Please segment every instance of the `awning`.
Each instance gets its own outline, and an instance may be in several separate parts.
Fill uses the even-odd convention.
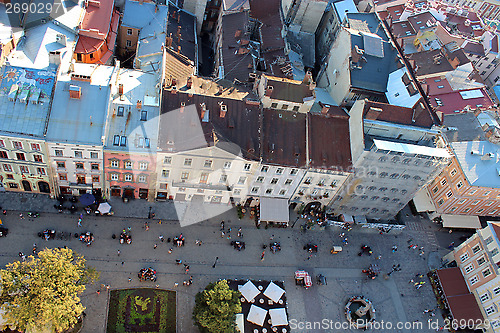
[[[265,319],[267,315],[267,310],[264,309],[260,307],[256,306],[252,304],[250,308],[250,310],[247,316],[247,321],[248,321],[260,326],[263,326]]]
[[[272,222],[289,223],[289,216],[288,199],[276,198],[264,197],[260,197],[260,221],[265,222]]]
[[[275,308],[277,309],[272,309],[268,310],[270,315],[271,321],[271,325],[274,326],[281,326],[288,325],[288,323],[287,316],[285,308]]]
[[[420,190],[420,191],[416,193],[415,197],[413,199],[417,212],[424,212],[435,211],[436,209],[432,200],[426,188],[425,187]]]
[[[473,319],[473,322],[479,322],[483,320],[483,318],[475,297],[470,293],[461,271],[459,267],[454,268],[440,269],[436,271],[437,276],[452,315],[455,320],[459,321],[463,319],[466,322]]]
[[[443,227],[452,228],[460,228],[481,229],[481,224],[479,219],[477,216],[457,215],[449,215],[445,214],[441,215],[443,222]]]
[[[236,327],[240,333],[244,333],[244,315],[242,313],[238,313],[237,315],[236,313],[235,324],[236,322]]]
[[[264,295],[271,299],[272,301],[277,303],[281,298],[281,297],[285,292],[284,290],[273,282],[270,282],[270,283],[264,292]]]
[[[249,302],[251,302],[256,296],[260,294],[260,292],[251,281],[249,281],[243,285],[238,285],[238,289],[243,297]]]

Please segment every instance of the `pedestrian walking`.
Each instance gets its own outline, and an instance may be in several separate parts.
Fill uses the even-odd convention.
[[[98,290],[96,291],[97,295],[100,295],[100,290]]]
[[[185,265],[185,274],[188,274],[190,268],[189,265]]]
[[[3,210],[3,215],[7,215],[7,211],[5,210]]]
[[[128,281],[130,284],[132,280],[129,276]]]
[[[79,218],[78,223],[78,227],[82,227],[81,221],[82,223],[82,218]]]
[[[240,238],[242,238],[242,229],[241,226],[238,230],[238,232],[237,236]]]
[[[398,248],[395,244],[392,248],[392,252],[395,253],[397,250]]]
[[[176,287],[180,284],[176,282],[175,282],[174,285],[174,287]]]
[[[450,250],[454,248],[455,243],[453,242],[451,242],[448,247],[449,250],[450,248]]]
[[[264,259],[265,254],[265,250],[264,250],[261,255],[261,261],[265,260]]]
[[[117,250],[117,256],[120,256],[121,252],[120,250]]]
[[[223,231],[221,231],[221,238],[224,238],[225,232]]]
[[[106,290],[108,290],[109,292],[110,286],[111,285],[106,285]]]
[[[224,231],[224,220],[222,220],[220,224],[221,231]]]
[[[157,244],[155,243],[153,247],[155,250],[157,248]]]
[[[25,218],[22,213],[19,214],[20,218],[21,219],[25,219]]]
[[[170,254],[173,252],[173,248],[170,248],[168,251],[169,255]]]
[[[164,242],[164,238],[161,234],[159,237],[159,238],[161,242]]]
[[[158,224],[162,225],[160,224],[162,224],[162,220],[160,219],[158,220]]]
[[[131,231],[131,227],[127,227],[128,232],[130,233]]]
[[[215,261],[212,267],[215,268],[218,262],[219,257],[217,257],[216,256]]]
[[[272,241],[274,239],[274,235],[275,234],[271,235],[270,240]]]

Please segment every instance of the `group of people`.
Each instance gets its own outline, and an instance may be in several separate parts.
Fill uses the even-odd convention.
[[[120,244],[125,244],[123,243],[130,244],[132,243],[132,236],[123,229],[122,233],[120,235]]]
[[[138,276],[139,280],[142,281],[150,280],[151,281],[156,282],[157,277],[156,276],[156,270],[152,269],[154,268],[148,267],[150,268],[143,268],[139,271]]]
[[[374,265],[369,265],[371,266],[367,269],[362,270],[362,272],[366,274],[370,279],[375,279],[378,275],[379,271],[378,266]]]
[[[173,243],[176,244],[177,247],[182,247],[184,244],[185,240],[182,234],[179,235],[181,236],[175,237],[173,239]]]
[[[86,244],[88,246],[90,246],[94,240],[94,237],[92,233],[90,232],[84,232],[86,233],[81,233],[79,237],[79,240]]]

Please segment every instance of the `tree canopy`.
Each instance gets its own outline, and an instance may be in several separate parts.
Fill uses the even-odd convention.
[[[235,322],[236,314],[242,312],[241,304],[239,298],[241,294],[237,291],[230,289],[226,280],[221,280],[214,283],[210,283],[204,290],[196,295],[195,306],[193,312],[193,318],[196,324],[199,328],[201,332],[206,332],[231,333],[235,332]]]
[[[73,253],[72,249],[62,248],[60,249],[46,249],[38,253],[37,257],[29,256],[26,261],[18,261],[8,264],[5,269],[0,270],[0,306],[5,312],[4,316],[7,322],[16,326],[18,330],[47,327],[58,333],[74,326],[85,308],[80,302],[79,296],[85,289],[85,284],[97,281],[99,273],[87,265],[83,256]]]

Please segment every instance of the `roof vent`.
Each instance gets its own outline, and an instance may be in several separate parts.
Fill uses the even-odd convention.
[[[227,112],[227,105],[223,104],[223,102],[219,102],[220,108],[220,117],[223,118],[224,118]]]
[[[471,155],[481,155],[479,151],[477,150],[471,150]]]
[[[120,96],[123,95],[123,84],[119,84],[118,88],[118,92]]]
[[[76,99],[80,99],[81,97],[81,87],[74,85],[70,85],[69,89],[70,97],[71,98]]]
[[[267,86],[265,94],[266,96],[271,97],[273,90],[274,89],[273,86]]]

